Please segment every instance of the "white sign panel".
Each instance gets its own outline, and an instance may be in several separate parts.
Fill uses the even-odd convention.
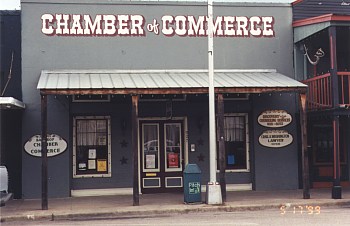
[[[284,130],[267,130],[260,135],[259,139],[259,143],[264,146],[266,147],[275,148],[279,148],[284,147],[292,143],[293,141],[293,136],[286,131]]]
[[[258,118],[258,123],[263,126],[265,127],[274,128],[283,127],[291,123],[292,121],[292,117],[290,114],[283,110],[269,110],[261,113]]]
[[[54,134],[48,134],[47,137],[47,155],[48,157],[52,157],[62,153],[67,149],[67,142],[62,138],[58,135]],[[30,155],[37,157],[41,157],[41,135],[35,135],[32,137],[25,143],[24,148],[26,152]]]

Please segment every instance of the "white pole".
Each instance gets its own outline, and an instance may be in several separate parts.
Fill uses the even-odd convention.
[[[206,200],[207,204],[222,204],[221,188],[219,184],[216,180],[216,138],[215,115],[215,101],[214,78],[214,57],[213,34],[213,0],[208,0],[208,19],[207,23],[208,29],[207,28],[208,41],[208,66],[209,88],[209,166],[210,180],[206,187],[207,189]]]
[[[209,173],[210,171],[210,182],[216,183],[216,166],[215,162],[216,156],[216,143],[215,139],[216,135],[215,120],[215,108],[214,73],[214,63],[213,40],[213,9],[212,5],[214,0],[208,0],[208,64],[209,86],[209,150],[210,168]]]

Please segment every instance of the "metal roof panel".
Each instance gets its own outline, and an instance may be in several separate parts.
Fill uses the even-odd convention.
[[[39,89],[67,89],[65,90],[74,89],[146,89],[173,88],[177,89],[186,88],[199,88],[208,87],[208,74],[207,70],[128,70],[75,70],[71,71],[67,70],[58,70],[56,71],[42,71],[37,87]],[[267,70],[219,70],[214,72],[214,80],[215,87],[222,88],[264,88],[283,87],[306,88],[307,86],[291,78],[276,72]]]

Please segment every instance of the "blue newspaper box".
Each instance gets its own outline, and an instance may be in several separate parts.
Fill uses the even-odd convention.
[[[183,173],[184,173],[184,202],[186,203],[190,203],[201,202],[201,171],[197,164],[187,164]]]

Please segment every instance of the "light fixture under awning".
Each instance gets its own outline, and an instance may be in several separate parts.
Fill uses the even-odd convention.
[[[0,109],[25,109],[25,104],[23,102],[12,97],[0,97]]]

